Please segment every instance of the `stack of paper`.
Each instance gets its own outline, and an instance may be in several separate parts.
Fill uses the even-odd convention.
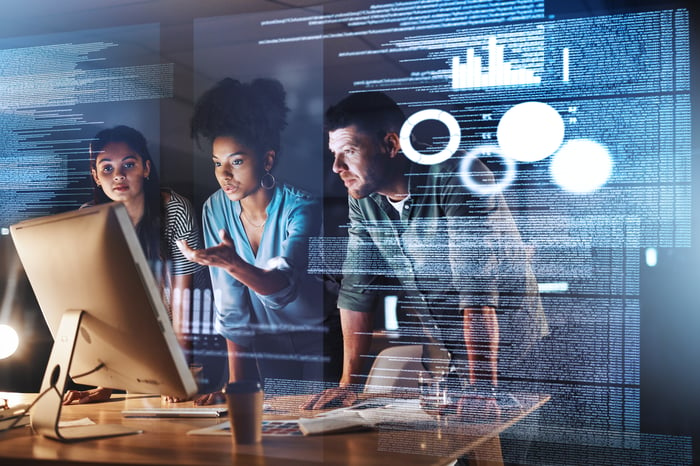
[[[26,411],[27,405],[21,405],[19,406],[11,407],[4,409],[0,409],[0,432],[11,428],[28,425],[30,420],[29,415]]]

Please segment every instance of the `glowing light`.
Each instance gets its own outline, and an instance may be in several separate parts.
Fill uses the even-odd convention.
[[[0,324],[0,359],[4,359],[9,357],[14,354],[17,349],[19,345],[19,338],[17,332],[13,328],[9,326],[4,324]]]
[[[565,129],[563,120],[558,112],[549,105],[539,102],[525,102],[514,106],[505,113],[499,122],[497,129],[497,139],[504,155],[521,162],[532,162],[544,159],[555,152],[563,142]]]
[[[499,147],[488,145],[480,146],[470,151],[460,164],[460,174],[462,181],[467,188],[476,193],[485,195],[494,194],[500,192],[512,183],[515,177],[516,170],[515,161],[503,155]],[[501,157],[505,166],[505,172],[501,180],[497,182],[478,180],[471,171],[471,166],[474,160],[482,156],[492,156],[497,155]]]
[[[569,290],[569,284],[566,282],[552,282],[550,283],[539,283],[538,288],[540,293],[550,293],[565,292]]]
[[[385,330],[398,330],[399,328],[397,313],[398,296],[389,295],[384,298]]]
[[[654,267],[657,265],[658,261],[658,253],[656,248],[646,248],[645,253],[646,265],[650,267]]]
[[[448,159],[457,151],[461,139],[460,128],[458,123],[454,117],[447,112],[436,109],[428,109],[417,112],[412,115],[404,122],[399,135],[401,148],[405,156],[413,162],[424,165],[430,165],[440,163]],[[417,124],[427,120],[436,120],[442,122],[447,128],[449,132],[449,140],[445,148],[441,151],[435,154],[424,154],[417,151],[411,144],[411,134],[414,128]]]
[[[612,161],[607,149],[603,146],[593,141],[587,140],[570,140],[554,155],[550,167],[550,172],[554,181],[564,190],[575,193],[588,193],[596,190],[606,183],[612,172]]]

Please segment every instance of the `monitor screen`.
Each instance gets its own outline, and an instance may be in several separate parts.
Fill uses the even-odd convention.
[[[196,386],[177,341],[156,283],[125,208],[122,204],[112,203],[52,216],[38,218],[13,225],[11,231],[19,255],[47,323],[55,340],[42,385],[41,396],[49,401],[39,400],[32,414],[32,424],[37,428],[35,420],[47,416],[46,411],[58,410],[48,422],[48,432],[41,432],[52,437],[73,439],[70,433],[59,432],[57,425],[61,399],[67,375],[76,382],[126,390],[139,393],[157,393],[186,398],[196,392]],[[50,402],[52,407],[47,409],[39,404]]]

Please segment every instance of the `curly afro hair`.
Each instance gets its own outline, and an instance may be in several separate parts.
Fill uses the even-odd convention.
[[[274,79],[260,78],[246,84],[231,78],[225,78],[204,93],[195,104],[193,116],[191,120],[191,135],[199,145],[201,138],[211,142],[218,137],[223,136],[231,137],[261,154],[271,149],[278,153],[280,147],[280,134],[287,124],[286,117],[289,110],[285,104],[286,93],[281,83]]]

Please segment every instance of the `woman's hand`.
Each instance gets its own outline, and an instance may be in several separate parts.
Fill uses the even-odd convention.
[[[201,406],[226,403],[225,395],[220,391],[202,395],[194,399],[194,405]]]
[[[204,249],[192,249],[185,240],[177,240],[176,244],[185,257],[190,261],[205,266],[219,267],[227,270],[231,265],[235,265],[242,260],[237,253],[233,241],[225,229],[220,229],[219,234],[221,241],[218,245]]]
[[[71,404],[72,402],[76,401],[80,404],[106,401],[110,399],[112,393],[112,389],[101,387],[96,387],[98,388],[82,391],[70,390],[64,394],[63,403],[65,405]]]
[[[161,395],[161,400],[166,403],[179,403],[183,402],[192,401],[192,398],[183,398],[175,397],[167,395]]]

